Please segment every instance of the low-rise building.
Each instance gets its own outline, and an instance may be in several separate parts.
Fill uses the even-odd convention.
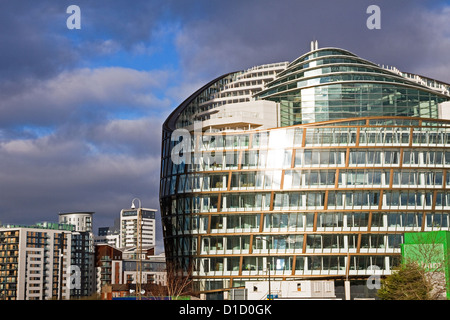
[[[270,283],[267,281],[249,281],[245,283],[246,297],[249,300],[265,300],[296,299],[325,300],[336,299],[334,284],[334,280],[302,280],[298,281],[271,281]]]
[[[97,293],[101,292],[103,287],[107,285],[116,284],[121,284],[123,280],[122,273],[122,251],[118,249],[113,246],[106,244],[99,244],[101,245],[96,245],[95,250],[96,282],[96,287]]]
[[[143,285],[167,286],[165,255],[154,255],[154,247],[143,247],[142,259],[136,259],[136,248],[127,248],[119,249],[107,244],[98,244],[96,247],[96,256],[97,291],[100,295],[106,292],[111,292],[111,286],[118,285],[136,285],[137,275],[140,273],[142,277],[140,283]],[[137,272],[137,263],[141,263],[141,272]]]
[[[136,284],[113,284],[111,285],[106,285],[103,289],[101,293],[101,300],[119,300],[123,299],[130,300],[135,299]],[[142,289],[145,295],[141,298],[145,300],[154,299],[167,299],[167,289],[166,287],[153,284],[142,284]]]
[[[155,284],[163,286],[167,284],[165,255],[160,255],[156,256],[147,256],[146,259],[139,262],[139,260],[133,259],[123,260],[123,267],[124,283],[131,283],[135,284],[137,276],[137,264],[142,262],[141,275],[142,273],[140,282],[144,284]]]

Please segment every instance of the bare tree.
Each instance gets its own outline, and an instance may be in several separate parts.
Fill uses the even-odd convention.
[[[180,296],[192,294],[192,269],[190,266],[187,271],[180,268],[173,262],[167,262],[166,266],[167,274],[167,287],[168,295],[174,299],[178,299]]]
[[[409,264],[415,262],[419,264],[423,271],[423,276],[426,280],[424,283],[431,299],[434,300],[445,299],[449,284],[445,274],[448,257],[443,244],[445,240],[443,233],[437,232],[431,232],[427,233],[417,233],[410,235],[414,240],[414,244],[406,244],[404,248],[405,254],[404,263]]]
[[[445,233],[440,232],[427,232],[423,233],[408,233],[409,241],[403,245],[403,258],[402,265],[392,272],[394,273],[384,281],[384,288],[381,292],[386,296],[386,290],[396,291],[392,283],[401,288],[398,298],[407,293],[405,290],[409,291],[408,296],[418,298],[430,300],[437,300],[446,299],[446,294],[449,287],[449,281],[446,275],[446,265],[448,261],[448,256],[444,246],[446,239]],[[411,282],[412,278],[418,286],[413,286]],[[416,288],[417,292],[414,293],[412,288]],[[427,294],[423,295],[422,288]]]

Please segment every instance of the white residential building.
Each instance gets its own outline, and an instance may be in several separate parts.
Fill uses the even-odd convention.
[[[71,224],[75,226],[75,230],[81,232],[92,232],[93,228],[92,225],[94,212],[71,212],[67,213],[60,213],[59,216],[59,222],[62,223],[67,224]]]
[[[138,212],[141,211],[141,220],[142,242],[142,246],[156,246],[155,235],[156,231],[155,228],[156,224],[155,213],[158,210],[152,209],[143,208],[137,209],[125,209],[121,210],[120,217],[120,234],[121,238],[120,245],[122,248],[131,247],[137,247],[137,242]]]
[[[0,228],[0,299],[9,300],[35,300],[58,299],[70,299],[70,278],[71,272],[71,243],[74,226],[54,223],[43,223],[32,226],[23,226],[7,225]]]

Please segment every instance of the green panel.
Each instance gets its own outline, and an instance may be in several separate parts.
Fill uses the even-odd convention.
[[[444,247],[443,243],[438,243],[434,244],[405,244],[403,247],[403,257],[408,260],[420,261],[427,271],[438,271],[438,269],[443,268],[445,259],[444,251]]]
[[[404,244],[401,246],[402,256],[405,262],[409,260],[417,261],[429,271],[440,272],[440,271],[445,272],[445,276],[447,285],[447,299],[450,299],[450,290],[449,285],[450,279],[449,266],[448,266],[450,231],[435,231],[433,232],[408,232],[404,234]]]

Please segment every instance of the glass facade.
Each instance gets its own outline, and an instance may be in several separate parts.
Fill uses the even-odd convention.
[[[388,70],[383,69],[374,64],[357,57],[342,49],[322,50],[308,54],[296,60],[261,92],[257,94],[257,98],[271,100],[279,103],[281,112],[281,125],[286,126],[304,123],[365,116],[403,116],[433,118],[438,117],[438,104],[447,99],[438,95],[430,89],[418,88],[417,83],[410,79]]]
[[[182,140],[173,137],[172,132],[185,126],[188,113],[193,124],[198,105],[198,98],[231,75],[215,80],[185,101],[169,118],[163,126],[160,198],[166,257],[194,277],[196,291],[213,294],[244,286],[245,281],[267,278],[269,274],[276,279],[368,277],[376,266],[379,275],[387,275],[398,262],[404,231],[448,230],[450,206],[450,121],[438,119],[438,104],[450,98],[339,49],[321,49],[301,57],[288,65],[252,96],[257,100],[271,100],[279,109],[279,127],[256,130],[203,131],[198,134],[186,130],[182,161],[174,161],[173,150]]]

